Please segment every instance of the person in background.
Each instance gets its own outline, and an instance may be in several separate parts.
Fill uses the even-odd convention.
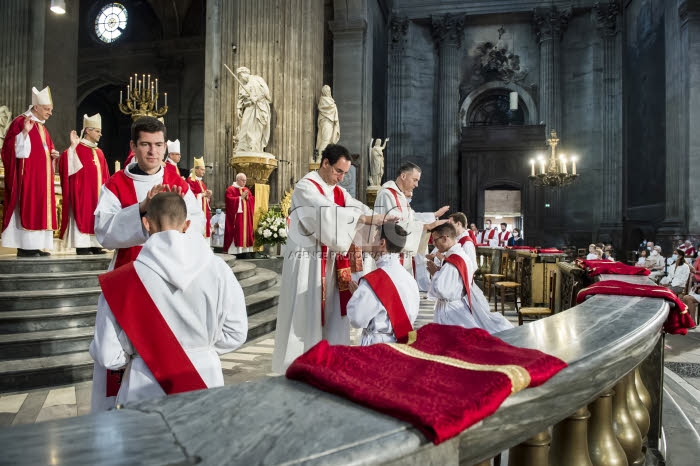
[[[508,239],[508,246],[522,246],[524,245],[524,241],[522,237],[521,238],[521,233],[519,228],[513,228],[512,236]]]
[[[639,253],[639,257],[635,265],[635,266],[640,267],[644,267],[648,257],[648,254],[646,249],[642,249]]]
[[[661,279],[660,284],[669,288],[678,296],[684,293],[687,282],[691,272],[691,268],[685,261],[685,253],[680,249],[677,248],[673,256],[674,262],[669,268],[667,276]]]
[[[590,244],[589,247],[589,252],[586,257],[586,260],[598,260],[599,258],[597,254],[596,253],[596,245],[594,244]]]

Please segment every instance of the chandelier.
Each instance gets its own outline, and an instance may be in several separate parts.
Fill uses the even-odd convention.
[[[158,118],[163,116],[168,112],[167,99],[167,93],[164,93],[164,106],[158,108],[159,91],[158,86],[158,77],[151,81],[151,75],[141,75],[135,74],[129,77],[129,83],[127,86],[127,97],[124,103],[121,89],[119,99],[119,110],[125,114],[131,116],[132,120],[145,116],[149,116]]]
[[[553,128],[551,131],[550,138],[546,140],[551,150],[551,155],[547,161],[542,154],[538,154],[537,160],[530,158],[531,172],[529,179],[533,181],[536,186],[542,186],[557,187],[569,185],[578,177],[576,170],[577,157],[575,155],[568,157],[564,154],[559,154],[558,158],[556,148],[559,142],[556,132]],[[571,173],[568,172],[567,164],[570,160],[571,164]],[[536,162],[539,166],[539,170],[536,170]]]

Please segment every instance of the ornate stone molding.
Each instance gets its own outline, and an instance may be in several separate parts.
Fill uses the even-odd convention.
[[[408,19],[404,16],[399,16],[395,14],[392,14],[389,25],[391,36],[391,42],[392,46],[400,46],[404,45],[407,36],[408,26]]]
[[[593,11],[598,31],[602,37],[610,37],[615,35],[618,30],[618,19],[620,15],[620,8],[617,0],[609,0],[607,4],[601,6],[599,2],[596,2],[594,6]]]
[[[432,25],[433,37],[439,43],[437,44],[454,45],[460,48],[463,35],[465,16],[461,15],[447,14],[443,16],[432,16]]]
[[[550,8],[536,8],[533,13],[533,23],[539,43],[554,38],[561,39],[561,34],[565,31],[572,14],[572,9],[568,8],[560,12],[555,5]]]

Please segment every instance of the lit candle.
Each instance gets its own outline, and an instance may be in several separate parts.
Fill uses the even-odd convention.
[[[148,84],[149,88],[151,84],[151,78],[149,73],[148,75]]]
[[[577,158],[578,157],[574,156],[572,158],[572,174],[575,175],[577,174],[576,169],[576,164]]]
[[[122,102],[122,92],[120,89],[120,96],[119,103],[121,106]]]
[[[130,97],[131,91],[131,85],[128,85],[127,90],[127,99],[131,98]]]
[[[540,161],[541,170],[541,174],[545,174],[545,163],[544,159],[540,159],[539,161]]]
[[[155,91],[157,95],[158,93],[158,78],[156,78],[155,81]]]
[[[566,158],[564,154],[563,153],[560,157],[561,165],[561,169],[563,174],[567,174],[566,162]]]
[[[164,93],[165,107],[167,107],[167,93],[168,92]]]
[[[133,85],[132,78],[130,75],[130,80],[129,87],[131,87]]]
[[[115,173],[119,171],[120,171],[120,163],[119,161],[115,161]]]
[[[141,82],[142,81],[138,80],[138,85],[137,87],[139,94],[141,90]]]
[[[530,159],[531,169],[531,176],[535,177],[535,161],[534,159]]]

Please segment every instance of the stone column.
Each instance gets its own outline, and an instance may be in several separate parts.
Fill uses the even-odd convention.
[[[5,105],[10,109],[13,117],[26,111],[31,102],[31,86],[43,86],[44,74],[44,44],[45,16],[48,5],[43,0],[4,0],[0,7],[0,70],[0,106]]]
[[[407,40],[407,34],[409,23],[407,19],[398,15],[394,12],[389,23],[391,35],[389,45],[388,95],[388,134],[392,150],[388,150],[386,168],[387,179],[392,179],[400,166],[402,157],[406,155],[405,140],[402,129],[402,106],[405,93],[404,86],[404,80],[403,63]]]
[[[227,64],[230,68],[233,62],[234,28],[235,19],[233,2],[225,0],[207,0],[206,5],[204,92],[204,155],[213,162],[213,172],[211,178],[207,180],[208,187],[213,191],[214,199],[219,200],[224,199],[225,188],[232,183],[234,175],[229,164],[232,153],[233,136],[232,119],[235,106],[233,99],[233,79],[222,65]]]
[[[594,7],[596,26],[602,41],[602,81],[597,87],[600,93],[601,108],[600,129],[602,144],[602,193],[600,203],[602,210],[600,229],[600,239],[604,241],[615,241],[618,245],[622,231],[622,185],[620,176],[623,170],[622,137],[622,127],[621,56],[621,36],[618,21],[620,11],[617,2],[612,2],[602,6],[597,3]]]
[[[459,117],[459,70],[460,62],[459,51],[462,39],[464,26],[464,16],[450,14],[432,18],[433,34],[437,44],[439,57],[438,64],[438,70],[437,153],[436,175],[441,187],[438,193],[438,206],[449,205],[453,208],[460,206],[458,169]]]
[[[546,128],[545,137],[549,137],[551,129],[555,129],[562,136],[561,117],[560,52],[560,45],[561,35],[564,31],[572,14],[571,10],[560,11],[554,6],[550,8],[537,8],[534,13],[533,20],[540,48],[539,114],[541,119],[545,122]]]
[[[365,193],[369,177],[369,153],[370,141],[373,136],[381,137],[381,135],[372,135],[372,80],[371,76],[372,64],[372,49],[368,37],[369,33],[366,7],[360,2],[350,4],[344,1],[334,1],[334,20],[330,25],[333,38],[333,86],[334,96],[338,109],[341,127],[341,138],[339,143],[348,148],[350,152],[360,154],[357,171],[357,181],[359,188],[357,199],[365,202]],[[387,154],[393,150],[391,140],[387,148]]]
[[[217,195],[223,196],[224,188],[233,181],[234,174],[228,164],[232,154],[233,137],[238,121],[236,114],[237,84],[234,79],[223,67],[224,63],[234,70],[244,65],[267,82],[272,99],[271,135],[266,151],[275,155],[279,163],[278,168],[271,176],[270,203],[278,202],[285,191],[292,187],[308,170],[308,163],[315,147],[315,133],[316,107],[322,86],[324,9],[322,0],[238,0],[234,1],[212,0],[207,3],[207,20],[205,74],[205,152],[215,157]],[[215,136],[216,141],[209,141],[209,134]]]
[[[681,21],[681,36],[687,45],[687,98],[685,102],[688,109],[688,118],[685,122],[687,134],[687,149],[686,172],[680,174],[679,179],[683,180],[678,188],[686,200],[684,207],[686,214],[686,223],[687,233],[696,237],[700,235],[700,193],[696,187],[700,178],[700,127],[700,0],[684,0],[679,9]]]

